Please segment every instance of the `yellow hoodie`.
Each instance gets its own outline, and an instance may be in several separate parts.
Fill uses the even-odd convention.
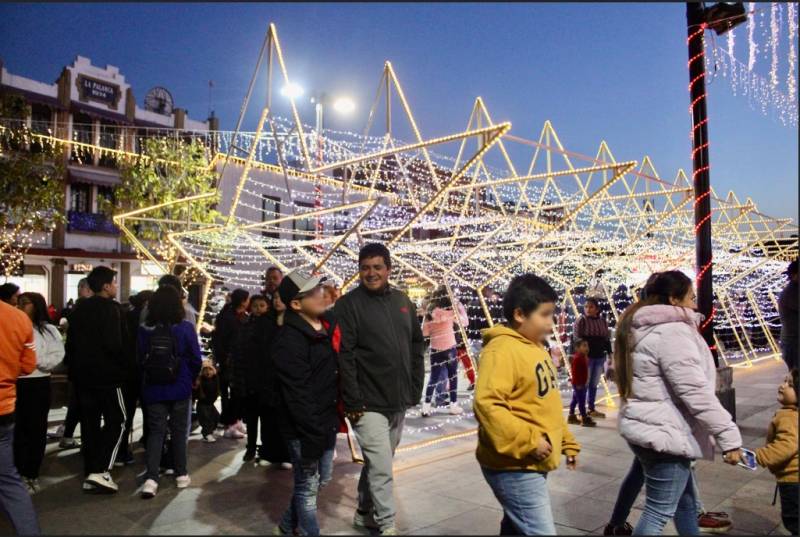
[[[499,325],[484,331],[484,344],[479,363],[479,373],[475,391],[474,410],[479,423],[478,444],[476,456],[482,466],[497,470],[528,470],[548,472],[557,468],[563,453],[569,456],[576,455],[581,449],[569,430],[562,409],[562,404],[557,378],[550,357],[543,346],[534,343],[507,326]],[[543,434],[553,447],[550,456],[542,461],[535,461],[531,455]]]

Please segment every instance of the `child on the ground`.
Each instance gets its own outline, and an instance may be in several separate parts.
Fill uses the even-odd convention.
[[[479,425],[477,456],[485,478],[503,508],[504,514],[500,530],[501,535],[556,535],[547,486],[547,473],[557,468],[563,452],[569,469],[575,469],[580,448],[570,431],[562,412],[562,403],[555,369],[541,342],[552,332],[554,311],[558,295],[546,281],[532,274],[523,274],[513,279],[503,299],[503,308],[508,324],[495,326],[485,331],[475,394],[474,409]]]
[[[757,463],[769,469],[777,478],[777,490],[780,494],[782,520],[785,527],[792,535],[798,535],[798,468],[798,369],[792,369],[778,388],[778,401],[782,406],[775,414],[768,429],[766,445],[755,450]]]
[[[589,345],[588,356],[589,371],[587,393],[588,415],[594,418],[605,418],[605,414],[596,410],[595,406],[598,385],[606,363],[606,355],[612,353],[609,330],[607,324],[601,313],[600,300],[590,297],[585,301],[584,312],[576,321],[573,334],[576,339],[582,339],[587,341]]]
[[[318,489],[330,481],[332,475],[333,455],[339,423],[337,411],[338,389],[336,346],[340,337],[337,326],[331,313],[326,308],[320,277],[315,277],[307,272],[295,269],[284,277],[278,289],[281,300],[287,307],[284,317],[282,330],[278,333],[272,351],[283,403],[278,408],[280,428],[288,446],[294,472],[294,488],[289,506],[275,531],[276,534],[319,535],[320,531],[316,515]]]
[[[197,386],[196,391],[198,420],[201,426],[201,433],[204,442],[212,443],[216,441],[214,434],[220,415],[214,404],[220,393],[217,372],[212,360],[203,360],[203,362],[200,375],[196,384]]]
[[[596,427],[596,422],[586,413],[586,402],[587,386],[589,375],[588,357],[589,345],[587,341],[579,339],[575,343],[575,352],[571,362],[571,381],[573,388],[573,394],[569,410],[568,423],[573,424],[580,424],[585,427]],[[576,405],[578,408],[581,416],[580,420],[576,417],[575,412]]]

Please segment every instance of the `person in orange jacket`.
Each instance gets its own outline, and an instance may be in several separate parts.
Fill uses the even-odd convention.
[[[16,401],[16,384],[18,376],[32,373],[36,367],[35,346],[32,323],[24,312],[0,300],[0,506],[7,513],[17,533],[21,535],[40,535],[40,530],[36,514],[29,494],[22,482],[15,465],[13,452],[14,416]]]

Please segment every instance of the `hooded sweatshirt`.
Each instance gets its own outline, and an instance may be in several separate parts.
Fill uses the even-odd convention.
[[[642,307],[633,315],[631,336],[633,343],[632,359],[633,375],[630,397],[621,404],[618,426],[622,437],[631,444],[663,453],[692,459],[701,458],[713,458],[714,443],[724,451],[741,448],[742,442],[738,428],[715,395],[716,372],[711,354],[706,343],[698,331],[698,326],[704,317],[691,309],[668,305],[651,305]]]
[[[497,325],[484,332],[484,344],[479,363],[479,373],[475,392],[474,409],[479,425],[477,459],[482,466],[497,470],[528,470],[548,472],[558,468],[562,454],[574,457],[581,449],[569,430],[562,409],[562,403],[556,374],[549,356],[543,346],[532,342],[514,330],[504,325]],[[543,435],[552,446],[551,454],[544,461],[534,461],[532,454]]]

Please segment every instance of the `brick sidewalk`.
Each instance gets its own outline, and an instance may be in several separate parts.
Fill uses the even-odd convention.
[[[121,492],[114,496],[87,496],[80,492],[81,461],[77,449],[60,453],[52,442],[42,468],[42,491],[33,498],[44,534],[269,534],[286,506],[291,488],[291,472],[241,463],[245,442],[220,439],[216,444],[203,444],[198,434],[190,438],[189,461],[192,486],[179,492],[170,478],[164,476],[158,496],[146,502],[137,496],[136,474],[143,470],[143,450],[134,443],[137,464],[113,471]],[[502,514],[474,459],[475,435],[401,453],[396,462],[397,526],[402,534],[497,534]],[[631,453],[616,431],[615,413],[611,411],[596,429],[573,428],[583,448],[576,473],[560,469],[550,474],[549,483],[557,529],[564,534],[600,534],[612,510],[620,482],[632,461]],[[707,509],[729,511],[735,525],[731,534],[787,534],[780,523],[779,507],[771,505],[775,481],[765,469],[752,472],[718,462],[699,461],[697,468],[702,499]],[[776,407],[776,388],[786,369],[783,363],[770,360],[749,369],[736,369],[737,413],[746,448],[762,446],[765,430]],[[350,522],[356,503],[356,484],[360,466],[350,462],[347,444],[341,439],[333,483],[320,495],[319,518],[323,533],[354,534]],[[628,522],[634,523],[640,516],[643,499],[641,495]],[[0,535],[13,533],[4,517],[0,517]],[[468,432],[471,424],[465,419],[458,428]],[[670,523],[666,533],[676,533]]]

